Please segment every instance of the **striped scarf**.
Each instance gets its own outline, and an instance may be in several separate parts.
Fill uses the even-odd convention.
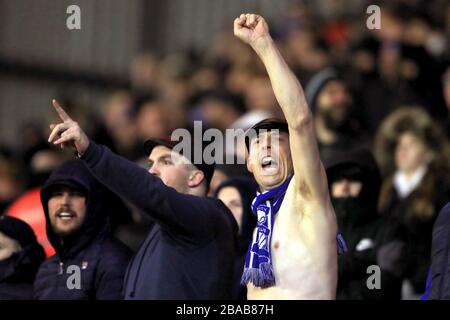
[[[281,185],[277,187],[262,193],[258,193],[252,204],[252,211],[257,217],[256,233],[254,234],[252,242],[247,253],[244,271],[240,283],[244,285],[250,282],[259,287],[268,287],[275,284],[275,280],[271,258],[270,245],[275,216],[279,209],[283,200],[292,176],[290,176]]]
[[[270,248],[272,233],[275,217],[280,208],[292,177],[291,175],[280,186],[262,193],[258,192],[256,197],[252,203],[252,211],[257,217],[256,231],[246,257],[245,266],[241,280],[241,284],[245,285],[252,282],[255,286],[264,288],[269,287],[275,284],[275,279],[273,271]],[[346,252],[347,248],[344,240],[340,232],[337,237],[338,250],[340,254]]]

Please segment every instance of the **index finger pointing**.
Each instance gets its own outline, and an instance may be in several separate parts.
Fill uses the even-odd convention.
[[[57,101],[58,100],[53,99],[52,102],[53,105],[59,116],[62,121],[67,121],[71,120],[70,116],[67,114]]]

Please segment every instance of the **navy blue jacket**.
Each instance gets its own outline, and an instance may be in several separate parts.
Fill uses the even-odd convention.
[[[431,265],[428,278],[426,292],[424,295],[423,299],[434,300],[450,300],[450,203],[448,203],[440,212],[434,225],[432,240],[431,261]]]
[[[111,198],[116,196],[95,180],[85,165],[80,160],[73,160],[66,163],[54,171],[44,186],[41,191],[41,199],[46,219],[47,235],[56,252],[54,256],[47,259],[40,267],[34,283],[34,299],[74,299],[78,300],[113,299],[122,299],[123,280],[128,263],[131,257],[131,251],[124,245],[112,237],[109,226],[108,205]],[[63,184],[77,185],[87,197],[85,220],[79,231],[62,240],[53,231],[49,219],[48,200],[54,187]],[[76,266],[80,272],[80,288],[69,288],[68,284],[75,284],[74,277]]]
[[[125,279],[125,299],[227,299],[231,297],[234,255],[236,250],[237,225],[231,213],[221,201],[216,199],[182,194],[164,184],[161,180],[135,164],[113,153],[107,148],[91,142],[82,158],[99,181],[108,187],[118,195],[132,203],[150,215],[156,222],[130,264]]]

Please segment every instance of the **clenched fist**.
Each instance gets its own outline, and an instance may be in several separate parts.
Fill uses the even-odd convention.
[[[264,41],[270,39],[269,28],[263,17],[259,15],[253,14],[242,14],[234,20],[234,35],[236,36],[246,43],[253,47],[257,46],[259,42]]]
[[[89,145],[89,139],[82,129],[80,127],[77,122],[73,121],[70,117],[59,104],[56,100],[53,100],[52,103],[60,118],[63,122],[56,125],[51,123],[50,128],[52,131],[49,137],[48,142],[61,145],[61,147],[71,147],[77,151],[79,155],[83,155],[87,149]]]

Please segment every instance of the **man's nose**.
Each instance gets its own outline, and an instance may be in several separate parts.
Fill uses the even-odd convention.
[[[270,150],[271,148],[271,143],[269,142],[264,142],[262,146],[262,149],[265,150]]]
[[[157,169],[157,165],[156,163],[151,166],[150,167],[148,170],[149,173],[156,176],[159,176],[159,172],[160,174],[158,167]]]
[[[342,185],[342,193],[345,195],[343,196],[348,196],[350,193],[350,182],[347,180],[343,180]]]
[[[272,140],[271,136],[266,136],[268,137],[263,138],[261,143],[262,145],[263,150],[270,150],[272,146]]]
[[[62,198],[61,202],[62,200],[62,205],[66,205],[66,206],[70,205],[71,200],[71,196],[70,195],[68,192],[64,192],[62,195],[61,200]]]

